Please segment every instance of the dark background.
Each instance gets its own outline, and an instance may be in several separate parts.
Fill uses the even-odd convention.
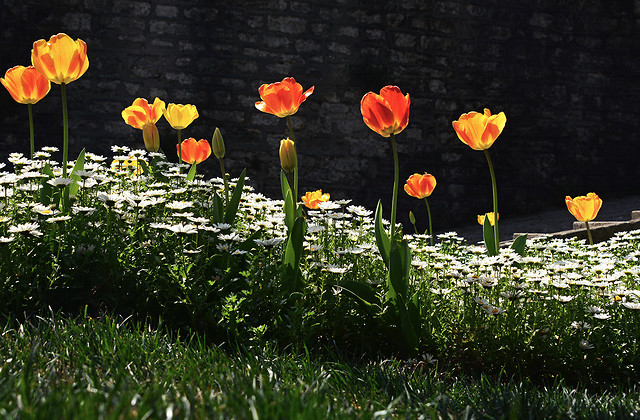
[[[401,183],[414,172],[434,173],[439,183],[430,200],[436,231],[474,222],[476,215],[492,209],[490,175],[484,155],[459,142],[450,124],[463,113],[488,107],[493,113],[504,111],[508,120],[504,131],[490,150],[498,181],[501,218],[564,206],[564,195],[583,195],[592,190],[605,199],[638,193],[640,142],[638,137],[640,94],[640,1],[622,0],[485,0],[403,0],[393,1],[365,0],[234,1],[4,0],[0,12],[0,70],[30,63],[31,43],[62,31],[87,43],[90,65],[86,75],[68,86],[71,157],[83,149],[111,157],[110,146],[115,144],[144,149],[141,131],[125,125],[119,113],[137,97],[197,105],[201,116],[182,134],[210,140],[216,125],[222,130],[227,148],[226,169],[236,177],[245,166],[256,190],[279,199],[279,140],[288,135],[285,120],[255,110],[258,86],[292,76],[306,89],[315,84],[315,92],[292,118],[298,142],[301,191],[322,189],[334,198],[354,198],[354,203],[373,208],[382,197],[388,219],[394,173],[389,141],[369,130],[362,121],[358,105],[363,94],[393,83],[412,96],[409,126],[398,137]],[[4,89],[0,93],[0,163],[13,151],[28,153],[27,107],[15,103]],[[62,144],[60,88],[54,84],[49,95],[34,107],[37,146]],[[405,221],[410,208],[424,222],[425,204],[400,192],[399,219]],[[175,151],[176,134],[163,118],[158,124],[165,152]],[[215,160],[198,165],[212,177],[218,174]]]

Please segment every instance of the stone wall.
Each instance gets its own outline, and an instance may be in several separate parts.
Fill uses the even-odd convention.
[[[502,218],[562,205],[564,196],[596,192],[605,199],[640,192],[640,140],[638,136],[640,103],[640,1],[474,0],[334,0],[215,1],[197,0],[50,0],[4,0],[0,12],[0,67],[2,71],[18,64],[28,65],[32,42],[62,31],[87,42],[90,66],[86,74],[68,87],[72,157],[83,148],[110,156],[109,147],[118,143],[142,149],[141,132],[124,124],[119,113],[137,97],[197,105],[201,117],[183,132],[187,136],[210,139],[216,126],[221,128],[226,142],[229,172],[236,176],[246,166],[256,189],[276,198],[279,194],[278,141],[288,134],[285,121],[254,109],[258,86],[293,75],[305,89],[315,84],[315,92],[292,118],[298,140],[301,190],[322,189],[336,198],[353,198],[356,203],[373,207],[380,196],[389,214],[393,167],[390,144],[363,124],[358,106],[363,93],[394,83],[411,96],[410,124],[398,138],[402,182],[412,173],[428,171],[436,176],[439,184],[430,200],[436,230],[474,221],[475,215],[491,210],[491,185],[485,157],[458,141],[450,123],[464,112],[486,108],[507,113],[506,129],[490,150],[498,181]],[[12,151],[28,151],[27,110],[4,93],[0,95],[0,162]],[[53,86],[51,93],[35,107],[36,145],[60,145],[62,136],[59,86]],[[409,208],[423,221],[425,204],[401,193],[399,218],[404,221]],[[164,150],[174,151],[176,134],[163,119],[159,124]],[[217,163],[202,164],[216,176]]]

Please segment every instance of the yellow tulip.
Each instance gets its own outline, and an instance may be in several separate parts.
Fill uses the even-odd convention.
[[[163,111],[163,114],[171,126],[175,129],[180,130],[185,128],[191,124],[199,115],[195,105],[185,104],[187,105],[170,103]]]
[[[80,39],[74,40],[66,34],[60,33],[53,36],[47,41],[43,39],[34,42],[31,54],[31,59],[33,66],[49,80],[57,84],[66,84],[76,80],[86,72],[89,66],[89,61],[87,55],[87,46],[85,42]]]

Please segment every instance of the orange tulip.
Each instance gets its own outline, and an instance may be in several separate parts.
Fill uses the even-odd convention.
[[[475,150],[485,150],[490,148],[502,131],[506,123],[506,117],[503,111],[496,115],[491,115],[491,112],[485,108],[483,114],[473,111],[466,114],[462,114],[458,120],[453,122],[453,127],[457,134],[460,140]]]
[[[195,105],[187,104],[186,105],[170,103],[162,112],[166,119],[173,128],[179,130],[183,129],[190,125],[199,115]]]
[[[10,94],[15,101],[21,104],[35,104],[45,96],[50,90],[51,85],[49,80],[32,66],[25,67],[23,66],[16,66],[7,70],[4,78],[0,78],[0,81]]]
[[[417,173],[410,176],[407,180],[404,186],[404,189],[407,194],[413,197],[420,199],[428,197],[431,195],[436,186],[436,178],[432,175],[426,173],[423,175]]]
[[[255,107],[262,112],[273,114],[281,118],[297,113],[299,106],[314,92],[314,85],[303,93],[302,86],[292,77],[286,77],[280,82],[261,85],[258,90],[260,96],[262,100],[255,103]]]
[[[156,97],[152,105],[151,106],[145,98],[139,98],[135,99],[132,104],[123,110],[121,114],[126,124],[138,129],[143,129],[145,124],[155,124],[162,116],[165,109],[165,102]]]
[[[589,222],[595,218],[602,205],[602,201],[597,194],[591,192],[584,196],[578,196],[572,199],[570,196],[566,196],[565,201],[568,209],[573,216],[580,222]]]
[[[408,123],[410,104],[410,99],[409,94],[403,96],[401,90],[396,86],[385,86],[381,90],[379,95],[373,92],[366,93],[361,100],[361,114],[366,125],[374,131],[384,137],[397,134],[403,131],[406,127]]]
[[[33,66],[49,80],[57,84],[66,84],[76,80],[84,74],[89,66],[89,61],[87,55],[87,46],[85,42],[80,39],[75,41],[70,37],[64,33],[60,33],[52,36],[48,42],[43,39],[34,42],[31,54],[31,59]]]
[[[303,196],[301,198],[305,206],[310,209],[315,209],[319,208],[319,204],[323,202],[329,201],[331,195],[327,193],[323,194],[321,189],[313,192],[308,192]]]
[[[208,141],[203,139],[197,141],[193,138],[189,138],[184,140],[181,144],[181,148],[182,160],[186,162],[191,164],[196,163],[196,164],[200,163],[208,158],[211,154],[212,150]],[[178,145],[176,145],[177,152],[179,156]]]

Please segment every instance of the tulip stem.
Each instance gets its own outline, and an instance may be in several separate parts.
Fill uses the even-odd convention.
[[[296,159],[295,167],[293,173],[294,180],[293,185],[294,183],[293,190],[293,197],[295,206],[297,209],[298,197],[298,159]],[[297,147],[290,117],[288,114],[286,118],[290,134],[290,138],[294,143],[294,149],[297,158]]]
[[[430,245],[432,246],[434,245],[433,232],[432,225],[432,221],[429,203],[428,202],[427,197],[424,198],[426,204],[428,215],[429,234],[430,238]]]
[[[61,82],[61,92],[63,115],[63,161],[62,166],[63,174],[63,178],[67,178],[68,145],[69,143],[68,127],[69,129],[66,93],[66,84]],[[70,206],[69,187],[68,185],[64,187],[63,194],[63,208],[66,212],[68,210],[68,206]]]
[[[585,221],[585,224],[587,232],[589,243],[591,245],[593,245],[593,240],[591,232],[588,221]]]
[[[392,201],[391,218],[390,237],[392,241],[394,240],[396,225],[397,198],[398,193],[399,177],[399,167],[397,149],[395,139],[395,134],[390,134],[393,155],[394,161],[394,183]]]
[[[33,159],[34,153],[34,128],[33,119],[32,104],[28,103],[29,126],[30,130],[30,159]]]
[[[66,84],[61,82],[62,111],[63,109],[63,164],[62,168],[63,172],[63,177],[66,178],[67,176],[68,144],[68,116],[66,94]]]
[[[229,194],[228,183],[224,166],[223,160],[221,157],[219,160],[224,185],[225,195],[225,209],[228,204],[229,200]]]
[[[180,165],[181,166],[183,162],[182,158],[181,137],[181,129],[177,129],[178,135],[178,147],[179,165],[179,169],[178,173],[182,172],[181,171]]]
[[[499,217],[498,208],[497,185],[496,180],[494,169],[487,149],[485,149],[484,152],[489,166],[491,178],[492,185],[493,201],[494,223],[494,230],[495,250],[497,254],[500,246],[499,238],[498,221]]]

